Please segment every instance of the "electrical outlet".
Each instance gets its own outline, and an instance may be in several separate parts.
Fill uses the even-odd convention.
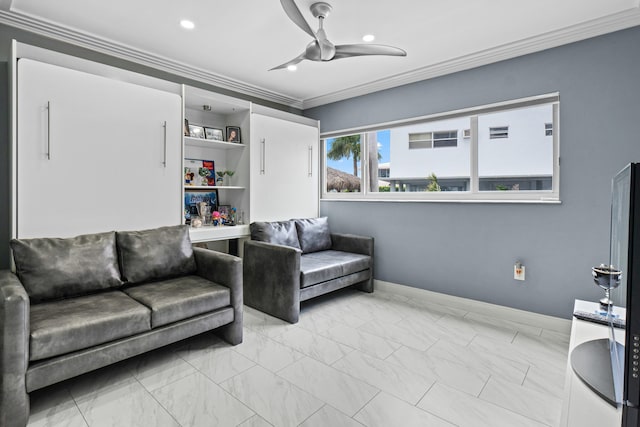
[[[514,278],[515,280],[524,281],[525,279],[525,266],[518,262],[514,266]]]

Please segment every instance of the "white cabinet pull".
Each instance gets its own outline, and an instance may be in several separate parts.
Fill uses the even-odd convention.
[[[266,164],[266,139],[262,138],[260,142],[261,142],[261,155],[260,162],[261,160],[260,167],[260,174],[263,175],[265,174]]]
[[[313,175],[313,146],[309,145],[311,146],[308,146],[308,177],[312,177]]]
[[[50,101],[48,101],[46,106],[47,112],[47,159],[51,161],[51,110]]]
[[[167,166],[167,121],[163,121],[163,131],[164,135],[163,144],[163,161],[162,163],[165,169]]]

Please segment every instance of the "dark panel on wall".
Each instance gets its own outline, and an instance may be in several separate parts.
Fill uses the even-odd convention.
[[[322,132],[349,128],[558,91],[560,95],[560,189],[561,205],[432,203],[380,203],[322,201],[321,214],[329,216],[334,231],[372,234],[376,239],[376,278],[382,280],[566,318],[571,317],[574,298],[594,300],[602,295],[591,280],[590,267],[608,260],[611,177],[629,161],[640,161],[640,65],[640,26],[630,29],[493,64],[307,110],[304,115],[320,120]],[[517,259],[526,265],[526,282],[513,281],[513,265]]]

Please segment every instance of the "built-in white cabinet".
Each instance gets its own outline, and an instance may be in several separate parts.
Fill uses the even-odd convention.
[[[251,115],[251,221],[270,221],[319,216],[319,133],[318,122],[300,117],[295,119],[279,117],[277,113],[263,109]]]
[[[62,237],[118,229],[141,229],[181,223],[181,145],[182,141],[181,100],[178,94],[26,58],[17,60],[16,121],[16,142],[14,146],[14,236],[22,238],[50,236]]]

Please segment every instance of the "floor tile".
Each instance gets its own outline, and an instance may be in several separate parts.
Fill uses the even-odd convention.
[[[268,422],[279,427],[296,426],[313,414],[324,405],[322,401],[280,377],[259,366],[256,366],[222,383],[221,387],[245,404]]]
[[[194,373],[195,369],[176,354],[172,352],[160,351],[155,351],[133,359],[132,367],[134,376],[147,390],[151,391]]]
[[[468,367],[460,363],[453,362],[445,358],[436,357],[432,357],[425,353],[411,349],[406,347],[402,347],[385,360],[390,363],[396,364],[425,377],[445,384],[472,395],[478,396],[480,392],[485,385],[490,375]]]
[[[379,336],[390,342],[416,349],[422,351],[426,350],[438,340],[436,339],[422,334],[418,334],[399,326],[395,324],[377,321],[370,321],[359,327],[359,330]]]
[[[550,426],[556,426],[560,420],[560,416],[562,408],[562,399],[538,391],[530,390],[515,384],[491,378],[480,395],[480,399],[485,400]]]
[[[172,416],[183,426],[195,427],[206,426],[236,426],[254,416],[254,412],[201,373],[198,372],[154,391],[153,395]]]
[[[319,311],[315,312],[309,312],[300,316],[299,323],[295,325],[314,333],[320,333],[335,326],[346,325],[353,326],[339,321],[324,312]],[[362,324],[364,320],[359,319],[357,323]]]
[[[363,427],[363,425],[332,407],[330,405],[326,405],[301,424],[300,427]]]
[[[301,328],[293,328],[274,338],[277,341],[306,355],[326,364],[331,364],[353,351],[353,348],[349,347],[327,338],[310,332]]]
[[[357,414],[354,418],[366,426],[371,427],[387,427],[392,426],[413,427],[455,427],[454,425],[432,414],[418,408],[404,401],[383,392],[378,395]]]
[[[541,392],[561,398],[564,396],[564,390],[566,369],[549,365],[544,367],[532,366],[529,369],[524,380],[523,387]]]
[[[303,354],[266,336],[247,329],[244,333],[243,343],[233,348],[234,351],[273,372],[276,372],[298,360],[304,357]]]
[[[261,417],[257,415],[255,415],[249,419],[241,424],[238,425],[238,427],[273,427],[273,425],[265,420]]]
[[[30,393],[30,415],[28,423],[28,427],[46,427],[50,426],[63,427],[87,427],[86,423],[68,390],[60,385],[53,386]]]
[[[545,425],[538,422],[489,402],[480,399],[441,384],[436,384],[416,406],[444,419],[460,427],[541,427]]]
[[[401,346],[399,344],[385,339],[371,333],[345,325],[338,325],[324,331],[319,334],[334,341],[359,350],[363,352],[378,358],[383,359],[387,357]]]
[[[285,321],[261,312],[255,309],[245,306],[243,316],[243,327],[248,328],[271,337],[282,333],[289,328],[295,328],[295,326]]]
[[[512,343],[505,343],[482,336],[478,336],[469,344],[468,348],[478,353],[485,353],[489,355],[493,355],[539,367],[549,365],[559,368],[566,366],[566,362],[568,354],[568,348],[564,349],[559,348],[539,337],[527,336],[519,332]]]
[[[448,328],[446,324],[438,323],[442,316],[437,321],[433,321],[429,316],[421,316],[411,315],[395,325],[409,332],[423,337],[424,339],[432,341],[438,341],[442,339],[463,346],[469,344],[477,334],[472,330],[462,330]]]
[[[501,340],[510,343],[514,338],[517,332],[517,330],[505,327],[505,325],[495,324],[488,322],[484,319],[471,316],[468,315],[464,317],[460,317],[448,315],[444,316],[437,322],[442,325],[446,325],[447,329],[455,333],[455,331],[473,331],[477,335],[487,336],[493,339]]]
[[[305,358],[282,370],[277,374],[293,384],[308,392],[350,416],[354,415],[360,409],[380,391],[378,389],[345,373],[310,358]]]
[[[398,365],[372,357],[358,351],[354,351],[331,366],[354,377],[366,382],[384,391],[408,402],[412,404],[416,404],[424,394],[433,384],[435,380],[423,376]]]
[[[493,317],[492,316],[474,312],[469,312],[465,317],[465,319],[486,325],[493,325],[515,331],[524,332],[533,335],[540,335],[542,331],[542,328],[522,323],[504,319]]]
[[[530,366],[529,364],[501,357],[493,353],[489,353],[480,349],[473,349],[455,344],[442,339],[427,350],[427,354],[433,358],[441,358],[456,363],[461,363],[471,369],[475,369],[479,372],[520,384],[524,381],[527,372]]]

